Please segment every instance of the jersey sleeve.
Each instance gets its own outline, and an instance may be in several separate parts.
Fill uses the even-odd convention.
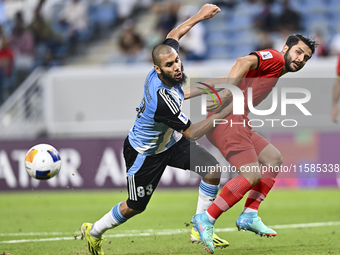
[[[168,38],[162,43],[169,46],[175,49],[178,54],[179,51],[179,42],[176,40],[172,38]]]
[[[285,62],[283,57],[281,53],[275,50],[271,49],[266,49],[268,50],[255,51],[250,54],[252,54],[256,55],[258,59],[258,66],[256,70],[261,72],[262,75],[267,75],[268,78],[271,74],[274,77],[281,73],[283,67]]]
[[[164,123],[165,124],[175,130],[179,132],[185,131],[191,124],[191,123],[187,116],[183,113],[178,105],[171,95],[170,95],[166,89],[161,89],[157,91],[157,98],[158,96],[157,104],[157,108],[155,112],[154,119],[155,121]]]

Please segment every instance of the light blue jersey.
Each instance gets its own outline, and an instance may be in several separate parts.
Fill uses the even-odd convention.
[[[137,114],[134,125],[129,132],[129,141],[133,148],[140,153],[146,155],[152,155],[160,153],[168,149],[183,137],[180,131],[185,130],[190,126],[190,121],[181,110],[184,99],[184,93],[181,86],[170,87],[163,84],[154,68],[149,73],[144,84],[144,94],[140,105],[136,108]]]

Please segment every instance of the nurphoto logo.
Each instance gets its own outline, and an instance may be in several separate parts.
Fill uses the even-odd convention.
[[[276,111],[278,107],[279,89],[274,87],[271,92],[268,96],[272,98],[272,103],[270,108],[265,110],[260,110],[255,108],[253,102],[253,89],[250,87],[247,88],[247,101],[245,99],[244,93],[239,87],[232,85],[223,85],[223,88],[229,89],[233,97],[233,115],[245,115],[245,102],[247,102],[247,104],[249,111],[255,115],[260,116],[268,116],[272,114]],[[287,105],[294,105],[306,116],[310,116],[312,115],[304,105],[306,103],[310,101],[311,97],[310,91],[304,88],[290,87],[285,87],[280,89],[280,100],[281,116],[287,116]],[[265,119],[265,121],[271,122],[273,128],[275,122],[280,121],[283,127],[294,127],[298,124],[297,120],[293,119]],[[203,94],[201,98],[201,115],[207,115],[207,111],[206,109],[207,103],[206,94]],[[264,121],[260,119],[253,119],[248,121],[248,125],[252,127],[261,127],[264,125]],[[225,119],[214,119],[214,127],[219,124],[227,124],[229,120]],[[230,120],[230,125],[242,124],[246,127],[246,122],[236,122],[232,123],[232,120]],[[206,86],[216,94],[218,95],[215,89],[211,89],[212,87],[203,83],[199,83]],[[288,94],[294,94],[295,96],[299,95],[300,98],[288,98]],[[212,94],[204,89],[200,88],[212,97]],[[219,95],[218,97],[219,101],[220,99]],[[257,125],[254,124],[256,121]],[[216,101],[214,100],[214,101],[216,105]]]

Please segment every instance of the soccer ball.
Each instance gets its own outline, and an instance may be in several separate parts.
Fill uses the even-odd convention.
[[[46,144],[38,144],[29,149],[26,155],[25,160],[25,166],[26,170],[30,176],[36,179],[41,180],[47,180],[53,177],[59,173],[61,166],[61,159],[59,153],[53,146]]]

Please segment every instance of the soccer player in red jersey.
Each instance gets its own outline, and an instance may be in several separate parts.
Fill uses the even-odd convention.
[[[337,67],[337,76],[334,84],[333,91],[333,98],[332,109],[331,114],[333,122],[337,123],[337,117],[339,112],[338,103],[340,96],[340,53],[338,54]]]
[[[245,115],[228,115],[225,119],[227,124],[217,125],[211,132],[206,134],[210,142],[217,147],[229,163],[237,169],[239,175],[225,184],[219,195],[205,212],[194,216],[192,221],[198,230],[207,249],[211,253],[215,252],[212,240],[213,226],[217,218],[240,200],[249,191],[244,209],[236,222],[238,229],[248,230],[264,236],[275,236],[276,232],[264,225],[257,213],[259,206],[273,186],[278,172],[274,171],[261,171],[261,167],[281,167],[282,159],[280,152],[264,138],[254,131],[248,123],[249,108],[247,102],[248,87],[252,87],[252,102],[254,107],[265,99],[277,82],[279,77],[289,72],[299,71],[311,57],[317,45],[316,41],[299,34],[289,36],[281,52],[271,49],[256,51],[245,57],[238,58],[227,77],[222,77],[206,81],[206,83],[212,86],[216,84],[231,84],[237,86],[242,90],[245,97]],[[226,89],[220,95],[224,106],[233,102],[230,90]],[[185,91],[186,99],[202,94],[202,90],[195,87]],[[207,111],[219,111],[222,106],[209,105]]]

